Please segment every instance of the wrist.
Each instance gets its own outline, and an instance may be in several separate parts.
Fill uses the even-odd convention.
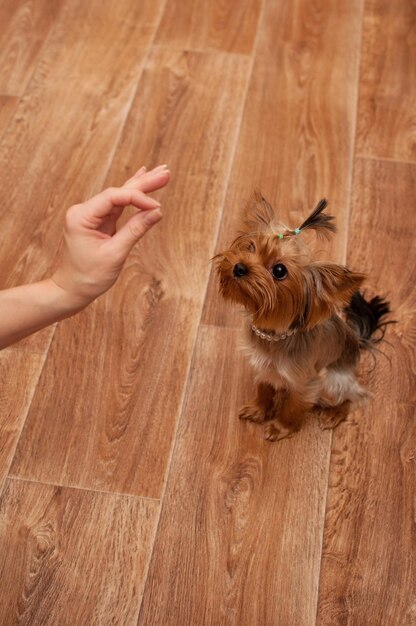
[[[82,296],[71,292],[60,285],[53,276],[44,280],[44,284],[50,295],[52,305],[56,312],[56,314],[63,318],[68,317],[80,311],[85,308],[91,303],[92,299],[85,296]]]

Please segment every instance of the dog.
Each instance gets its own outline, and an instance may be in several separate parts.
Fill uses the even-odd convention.
[[[318,236],[329,238],[336,232],[333,216],[326,213],[327,202],[324,198],[300,227],[292,230],[278,220],[272,207],[260,192],[256,190],[243,215],[240,231],[228,249],[215,256],[220,292],[225,299],[243,305],[249,316],[244,330],[243,347],[254,369],[257,392],[255,399],[243,407],[239,414],[240,419],[261,423],[266,422],[265,439],[274,441],[293,436],[300,428],[307,414],[314,410],[319,413],[321,428],[333,428],[347,417],[351,404],[363,399],[369,394],[356,377],[362,350],[372,350],[384,333],[390,308],[389,303],[377,295],[368,301],[359,290],[365,277],[362,273],[353,271],[342,265],[317,261],[307,240],[312,230]]]

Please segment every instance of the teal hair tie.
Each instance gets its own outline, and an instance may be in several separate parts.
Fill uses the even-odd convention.
[[[294,231],[294,232],[296,235],[300,234],[301,230],[300,232],[300,228],[296,228]]]

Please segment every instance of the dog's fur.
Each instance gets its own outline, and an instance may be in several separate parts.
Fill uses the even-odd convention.
[[[321,427],[326,428],[334,427],[347,416],[350,404],[364,398],[367,393],[357,379],[356,374],[360,356],[360,349],[372,347],[376,340],[374,332],[386,325],[384,319],[389,310],[388,303],[376,297],[368,303],[358,291],[365,276],[340,265],[314,261],[311,249],[306,240],[308,231],[314,231],[319,235],[330,236],[336,230],[331,216],[325,213],[326,201],[321,201],[296,234],[278,220],[271,205],[256,191],[243,216],[240,232],[229,248],[215,257],[219,278],[220,290],[224,298],[243,305],[252,318],[246,322],[244,348],[256,373],[257,397],[241,409],[240,418],[258,422],[266,422],[265,438],[272,441],[293,435],[299,429],[306,414],[314,407],[321,408]],[[267,341],[254,333],[252,323],[264,333],[279,334],[292,331],[297,332],[278,341]],[[273,277],[272,268],[280,262],[287,270],[287,277],[279,280]],[[246,275],[236,276],[234,267],[242,263]]]

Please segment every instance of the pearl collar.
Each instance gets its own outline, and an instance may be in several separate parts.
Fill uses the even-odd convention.
[[[254,333],[260,338],[269,342],[277,342],[293,335],[297,332],[298,328],[292,329],[293,330],[288,330],[283,333],[277,333],[273,331],[265,331],[260,329],[256,326],[253,323],[251,327]]]

